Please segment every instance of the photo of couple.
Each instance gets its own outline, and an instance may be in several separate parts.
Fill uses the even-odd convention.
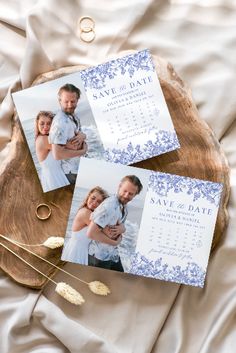
[[[72,84],[65,84],[59,89],[58,96],[60,106],[60,110],[55,115],[49,111],[41,111],[37,114],[35,128],[35,142],[36,154],[41,167],[41,182],[44,191],[55,189],[70,184],[75,184],[78,169],[79,161],[78,157],[84,156],[87,151],[86,135],[81,130],[81,124],[79,119],[75,112],[81,93],[79,89]]]
[[[82,158],[77,182],[72,204],[64,246],[62,254],[62,260],[80,264],[93,266],[123,272],[128,272],[131,256],[135,249],[143,205],[144,201],[142,176],[143,171],[140,170],[141,177],[134,174],[125,174],[125,172],[132,172],[137,170],[137,168],[110,164],[102,161],[86,160]],[[83,180],[90,178],[90,186],[98,174],[99,169],[104,171],[103,178],[100,176],[100,186],[94,186],[89,189],[84,187]],[[114,178],[116,183],[111,182],[111,176],[112,170],[116,177]],[[135,199],[139,196],[139,198],[135,204]],[[145,179],[144,183],[146,187]]]
[[[80,76],[78,72],[17,92],[13,96],[22,126],[33,160],[44,192],[46,192],[72,184],[75,184],[80,159],[83,155],[89,158],[103,159],[104,149],[97,128]]]

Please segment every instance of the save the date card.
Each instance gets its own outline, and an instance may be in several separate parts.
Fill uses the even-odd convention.
[[[143,51],[113,60],[107,63],[81,71],[81,76],[85,89],[103,144],[105,151],[105,160],[125,164],[130,164],[162,154],[176,149],[180,147],[155,69],[151,56],[148,50]]]
[[[220,202],[223,184],[181,176],[147,170],[103,161],[81,158],[80,168],[76,183],[62,256],[62,260],[124,272],[203,288],[214,230]]]
[[[180,146],[157,75],[149,50],[143,50],[107,62],[90,68],[57,78],[62,72],[55,72],[52,80],[37,85],[12,94],[13,98],[36,169],[44,192],[50,191],[67,185],[75,183],[80,157],[85,157],[99,159],[127,165],[178,149]],[[40,82],[45,79],[41,77]]]

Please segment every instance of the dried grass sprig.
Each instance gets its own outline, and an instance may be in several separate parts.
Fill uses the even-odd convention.
[[[16,245],[17,245],[24,250],[38,258],[56,268],[60,271],[88,286],[89,289],[95,294],[103,296],[106,296],[111,293],[110,289],[103,283],[99,281],[97,281],[87,282],[81,279],[65,270],[46,259],[37,254],[30,250],[24,247],[17,242],[11,239],[4,236],[5,235],[0,234],[0,238],[1,237]]]
[[[63,237],[55,236],[50,236],[50,237],[43,242],[44,243],[36,244],[28,244],[22,243],[18,241],[14,240],[15,244],[30,247],[37,247],[44,246],[51,249],[55,249],[63,246],[64,244],[64,239]],[[9,240],[9,238],[6,239]]]
[[[40,274],[56,285],[56,287],[55,291],[65,299],[71,303],[76,305],[80,305],[85,302],[85,301],[82,295],[77,291],[73,288],[67,284],[63,282],[57,282],[52,279],[27,261],[19,255],[2,243],[0,241],[0,245],[2,246],[11,253],[33,269]]]
[[[80,305],[84,303],[85,301],[82,295],[77,291],[73,288],[67,284],[63,282],[58,282],[55,291],[60,295],[73,304],[78,305]]]
[[[99,281],[94,281],[89,283],[88,284],[88,285],[91,291],[96,294],[104,296],[106,296],[111,293],[109,288],[103,283]]]
[[[47,239],[46,240],[42,245],[51,249],[53,249],[61,247],[64,245],[64,238],[62,237],[56,236],[52,236]]]

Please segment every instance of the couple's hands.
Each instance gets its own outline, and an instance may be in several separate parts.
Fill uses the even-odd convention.
[[[120,235],[116,236],[116,238],[112,238],[108,237],[109,238],[111,243],[110,245],[115,246],[119,245],[121,243],[122,239],[122,234],[118,234]]]
[[[74,150],[78,150],[80,151],[80,155],[82,155],[86,154],[87,150],[88,150],[88,146],[86,142],[85,143],[86,136],[84,133],[80,132],[79,133],[67,142],[66,147],[67,149]]]
[[[120,244],[122,240],[122,234],[121,234],[115,239],[111,239],[113,240],[115,244],[114,243],[115,246]]]
[[[70,140],[72,144],[77,145],[77,149],[82,149],[83,145],[83,143],[84,143],[87,136],[83,132],[79,132]]]
[[[78,147],[78,149],[81,153],[82,156],[85,155],[88,149],[88,146],[86,142],[84,140],[83,142],[80,149]]]
[[[117,241],[117,245],[121,242],[122,238],[122,233],[126,232],[125,231],[125,227],[122,223],[117,225],[111,226],[106,226],[103,230],[104,234],[111,239],[115,241]]]
[[[77,135],[76,135],[67,142],[66,146],[68,149],[79,150],[85,150],[85,154],[87,151],[87,145],[85,141],[86,137],[86,134],[82,133],[83,132],[78,132]]]

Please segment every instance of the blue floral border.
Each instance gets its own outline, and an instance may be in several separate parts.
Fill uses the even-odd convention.
[[[203,287],[206,274],[206,271],[202,269],[199,265],[193,262],[187,263],[186,267],[182,267],[178,265],[172,267],[165,263],[163,263],[163,259],[161,257],[151,261],[149,260],[143,255],[138,252],[134,255],[132,260],[131,267],[128,273],[145,276],[167,281],[175,282],[188,285]]]
[[[168,131],[161,130],[156,133],[156,137],[154,141],[148,140],[143,146],[139,144],[135,146],[130,142],[126,148],[122,149],[113,148],[109,149],[105,149],[104,156],[105,160],[110,162],[119,163],[126,165],[141,161],[164,153],[172,151],[180,147],[176,133]]]
[[[155,67],[152,60],[149,50],[145,48],[145,50],[137,52],[138,53],[128,55],[121,58],[115,59],[103,64],[98,65],[81,71],[80,75],[86,92],[88,88],[93,89],[100,89],[105,87],[105,82],[107,79],[111,80],[115,78],[119,74],[123,75],[128,74],[131,79],[136,71],[140,70],[147,71],[155,71]]]
[[[172,190],[176,193],[180,193],[185,192],[189,195],[193,195],[193,202],[200,198],[204,198],[217,207],[219,206],[223,185],[222,183],[218,183],[187,177],[169,174],[167,173],[154,172],[152,171],[149,178],[149,183],[148,187],[159,196],[167,196],[170,190]]]

